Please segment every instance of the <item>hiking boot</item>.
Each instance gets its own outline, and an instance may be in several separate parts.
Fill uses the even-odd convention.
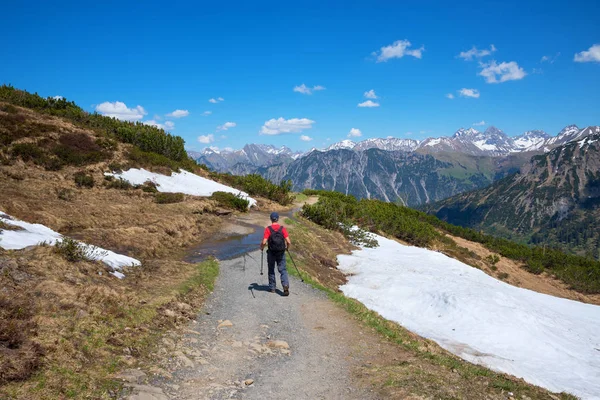
[[[269,289],[270,294],[271,293],[275,293],[276,291],[276,289],[272,288],[273,289]]]
[[[289,296],[289,288],[288,286],[284,286],[283,289],[284,289],[283,294],[285,296]]]

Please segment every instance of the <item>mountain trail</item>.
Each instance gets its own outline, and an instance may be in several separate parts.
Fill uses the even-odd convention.
[[[261,255],[259,250],[242,257],[220,262],[220,273],[213,293],[207,300],[204,310],[181,336],[163,339],[164,351],[168,353],[162,373],[163,377],[151,378],[151,386],[134,384],[140,379],[133,377],[133,393],[128,399],[260,399],[269,398],[290,399],[375,399],[379,396],[370,390],[356,373],[360,365],[371,365],[392,355],[391,345],[353,319],[344,311],[335,305],[321,292],[291,277],[290,297],[283,297],[280,285],[276,293],[268,293],[265,256],[264,275],[259,275]]]

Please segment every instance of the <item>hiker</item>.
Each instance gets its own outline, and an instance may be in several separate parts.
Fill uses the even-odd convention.
[[[270,213],[271,225],[265,228],[263,239],[260,245],[261,252],[268,243],[267,259],[269,286],[269,291],[274,293],[276,288],[275,264],[276,262],[281,276],[281,283],[283,287],[283,296],[289,296],[289,281],[286,266],[286,260],[285,251],[290,247],[291,243],[287,230],[283,226],[278,224],[279,216],[277,212]]]

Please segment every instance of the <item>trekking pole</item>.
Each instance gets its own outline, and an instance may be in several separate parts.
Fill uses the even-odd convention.
[[[289,249],[286,249],[290,258],[296,269],[300,277],[302,282],[304,282],[304,279],[303,279],[301,274],[295,262],[292,257],[290,251],[289,253]]]
[[[263,275],[263,270],[264,254],[264,250],[261,250],[261,266],[260,275]]]

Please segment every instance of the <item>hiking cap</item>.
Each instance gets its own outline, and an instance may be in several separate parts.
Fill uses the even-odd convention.
[[[270,220],[273,221],[278,221],[279,217],[279,214],[276,212],[272,212],[270,215]]]

